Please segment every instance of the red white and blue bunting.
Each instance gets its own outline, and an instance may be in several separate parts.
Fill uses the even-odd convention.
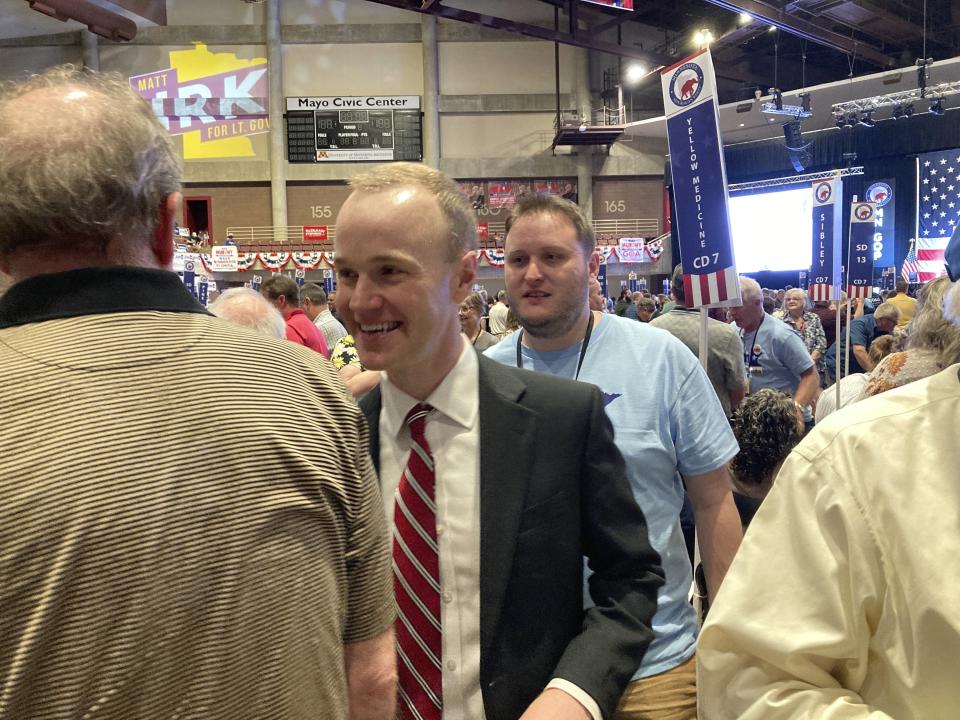
[[[255,264],[258,258],[258,254],[255,252],[238,252],[238,271],[242,272],[249,271]]]
[[[207,254],[200,254],[199,256],[201,264],[204,269],[207,273],[213,273],[213,261],[211,255]]]
[[[645,242],[644,249],[651,262],[657,262],[659,259],[663,252],[663,243],[662,238],[659,237]]]
[[[291,253],[293,261],[296,268],[302,270],[313,270],[319,267],[324,258],[324,253],[319,251],[295,252]]]
[[[500,268],[504,267],[504,251],[500,248],[493,248],[489,249],[481,249],[477,251],[478,261],[483,262],[485,261],[487,265],[496,268]]]
[[[289,252],[270,252],[268,253],[259,253],[258,257],[261,263],[264,267],[272,272],[277,272],[287,265],[290,261],[291,255]]]

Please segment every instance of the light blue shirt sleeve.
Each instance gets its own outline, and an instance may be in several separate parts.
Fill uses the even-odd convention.
[[[670,416],[672,425],[671,431],[675,442],[678,471],[685,476],[696,476],[717,469],[731,460],[740,450],[714,390],[706,374],[697,362],[693,361],[689,368],[676,396]]]
[[[791,331],[784,334],[780,341],[777,353],[778,360],[792,372],[799,376],[808,369],[815,365],[802,339],[795,332]]]

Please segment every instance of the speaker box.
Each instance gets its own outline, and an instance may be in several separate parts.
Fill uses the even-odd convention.
[[[784,123],[783,128],[786,148],[792,164],[796,172],[802,172],[812,163],[812,157],[809,150],[813,143],[804,143],[802,138],[801,125],[800,121],[793,121]]]

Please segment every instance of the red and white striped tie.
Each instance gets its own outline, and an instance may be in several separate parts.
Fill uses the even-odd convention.
[[[398,613],[396,624],[399,688],[399,717],[403,720],[440,720],[442,715],[442,698],[440,580],[436,519],[434,462],[424,433],[426,417],[432,408],[425,404],[418,404],[406,415],[412,442],[410,454],[395,497],[394,512],[393,555],[394,587]]]

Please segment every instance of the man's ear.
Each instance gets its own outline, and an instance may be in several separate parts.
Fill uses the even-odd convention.
[[[175,220],[179,212],[182,196],[178,191],[165,196],[158,211],[159,215],[158,222],[151,241],[151,249],[158,267],[169,270],[171,269],[175,246],[175,241],[173,235]]]
[[[471,250],[463,253],[455,265],[453,279],[453,290],[454,298],[458,304],[464,300],[468,295],[476,277],[478,260],[477,251]]]
[[[591,254],[588,263],[588,269],[589,275],[594,277],[598,276],[600,263],[599,249],[595,249]]]

